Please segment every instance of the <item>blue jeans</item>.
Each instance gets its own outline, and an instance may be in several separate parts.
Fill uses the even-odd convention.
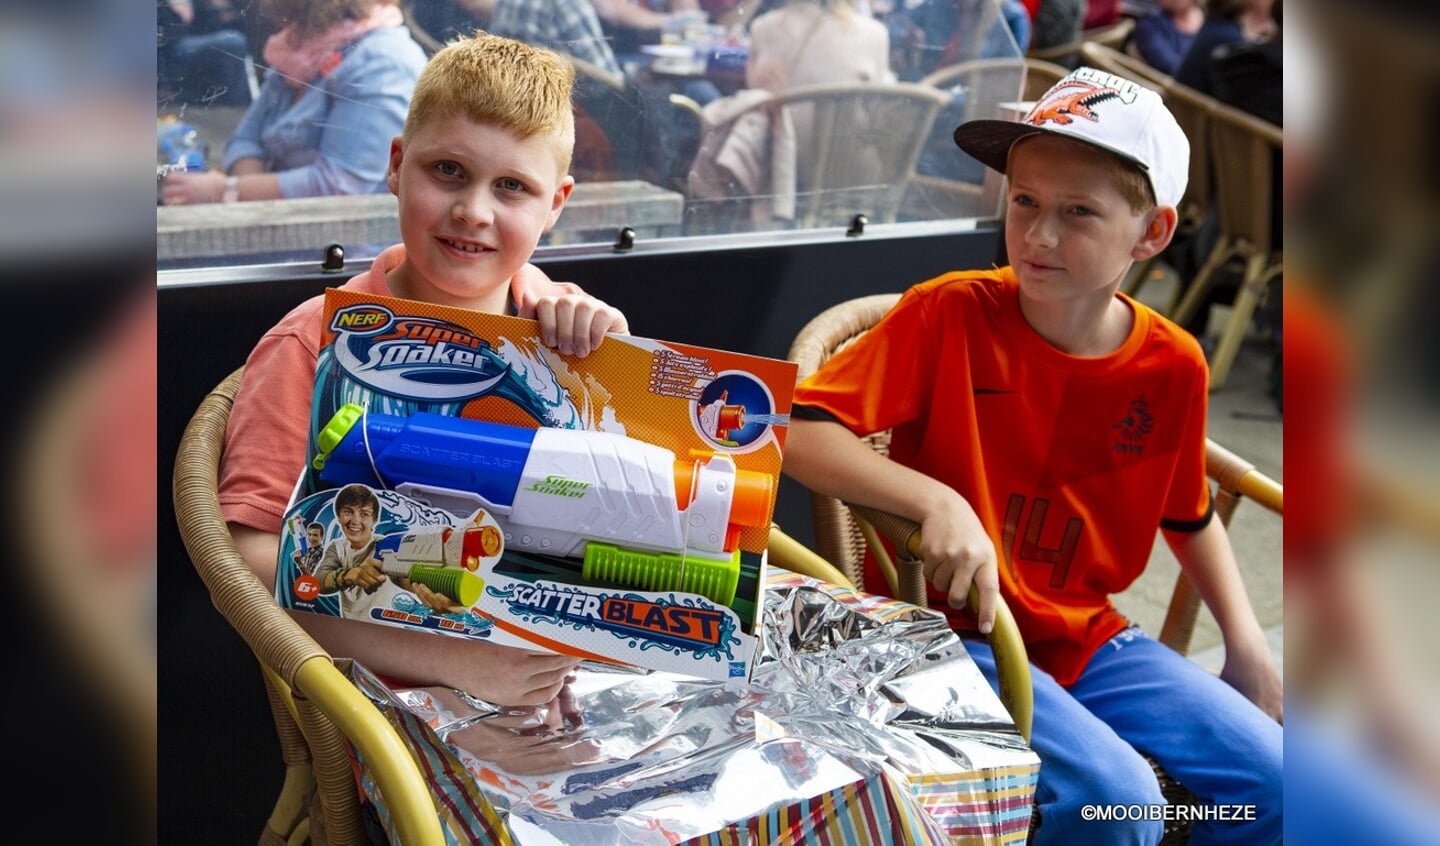
[[[1085,805],[1160,805],[1164,802],[1150,765],[1137,750],[1143,750],[1194,794],[1198,805],[1254,806],[1254,820],[1242,823],[1207,821],[1195,822],[1191,843],[1272,844],[1281,841],[1283,748],[1282,727],[1216,676],[1133,627],[1101,647],[1072,688],[1063,688],[1048,673],[1031,666],[1034,695],[1034,718],[1031,745],[1042,763],[1035,797],[1041,816],[1035,844],[1157,844],[1164,828],[1160,820],[1098,821],[1081,817]],[[998,691],[993,655],[986,642],[966,640],[966,646],[981,671]]]

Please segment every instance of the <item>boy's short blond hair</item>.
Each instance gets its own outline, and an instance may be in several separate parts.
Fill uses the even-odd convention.
[[[571,100],[575,76],[574,66],[569,60],[550,50],[477,30],[474,36],[454,40],[432,57],[416,83],[402,135],[409,140],[419,127],[439,116],[462,114],[476,122],[511,130],[525,139],[538,134],[552,135],[560,175],[568,174],[574,147],[574,114]]]
[[[1115,186],[1134,214],[1143,215],[1156,207],[1157,203],[1149,177],[1140,167],[1129,161],[1108,153],[1105,156],[1107,168],[1114,182]]]

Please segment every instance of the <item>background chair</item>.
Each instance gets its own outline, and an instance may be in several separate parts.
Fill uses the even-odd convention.
[[[583,60],[570,56],[576,72],[573,96],[576,120],[576,141],[571,172],[578,182],[613,181],[639,178],[644,162],[657,156],[659,123],[650,119],[649,104],[639,90],[623,76],[615,75]]]
[[[1066,76],[1071,70],[1061,65],[1044,59],[1031,56],[1025,58],[1026,74],[1023,96],[1026,101],[1034,101],[1039,99],[1047,90]]]
[[[367,844],[349,748],[353,746],[376,781],[404,844],[443,844],[445,840],[429,792],[409,749],[375,706],[337,668],[328,654],[279,606],[236,549],[220,510],[217,487],[227,419],[243,374],[238,369],[205,397],[182,436],[173,482],[175,509],[185,546],[217,609],[244,639],[260,663],[280,740],[286,773],[281,792],[260,839],[260,844],[302,843]]]
[[[1165,88],[1174,78],[1135,56],[1109,45],[1097,41],[1081,44],[1080,51],[1082,64],[1101,69],[1146,85],[1163,93]]]
[[[939,68],[920,79],[918,83],[943,92],[949,101],[938,113],[920,153],[904,202],[904,214],[917,219],[997,217],[1000,213],[999,180],[989,176],[986,168],[959,151],[953,140],[954,129],[962,123],[977,118],[992,118],[1005,116],[1004,105],[1022,101],[1027,70],[1024,59],[1015,56],[964,61]]]
[[[944,93],[951,100],[939,112],[919,156],[902,206],[905,216],[918,219],[1003,217],[1000,176],[958,152],[952,137],[955,127],[966,121],[979,118],[1016,117],[1017,105],[1033,102],[1069,72],[1066,67],[1040,59],[1003,57],[964,61],[939,68],[919,80],[919,84],[930,86]]]
[[[1207,104],[1208,146],[1214,178],[1214,200],[1218,237],[1203,266],[1187,288],[1171,319],[1185,326],[1207,300],[1220,271],[1235,262],[1244,268],[1229,318],[1210,360],[1212,390],[1224,385],[1252,318],[1269,286],[1282,272],[1281,249],[1277,241],[1278,163],[1284,145],[1281,128],[1211,98]]]
[[[1027,69],[1024,59],[1004,57],[968,60],[939,68],[919,80],[920,84],[944,90],[954,97],[963,95],[963,109],[957,123],[976,118],[994,116],[995,104],[1020,99],[1023,92]]]
[[[895,571],[895,578],[890,580],[896,597],[923,607],[926,603],[919,526],[910,520],[863,507],[853,507],[833,497],[810,492],[817,552],[863,589],[863,562],[867,549],[874,553],[883,571]],[[804,326],[793,341],[788,357],[798,365],[797,378],[803,380],[881,319],[899,299],[899,293],[871,295],[843,302],[823,311]],[[1228,526],[1241,500],[1248,498],[1283,516],[1283,488],[1244,460],[1210,440],[1207,444],[1207,474],[1215,485],[1215,514]],[[1187,655],[1201,604],[1198,593],[1182,571],[1178,577],[1158,640]],[[1151,760],[1164,795],[1174,804],[1193,804],[1195,797]],[[1168,822],[1163,844],[1188,842],[1188,821]],[[880,454],[888,454],[889,431],[869,435],[865,441]],[[893,564],[878,539],[883,535],[897,551]]]
[[[1171,245],[1161,257],[1172,254],[1174,250],[1183,248],[1201,233],[1211,212],[1215,187],[1214,166],[1215,154],[1212,150],[1209,126],[1212,105],[1218,102],[1212,97],[1172,79],[1159,89],[1163,100],[1190,143],[1189,174],[1186,190],[1177,208],[1178,216],[1177,229]],[[1124,288],[1127,294],[1135,297],[1149,277],[1155,259],[1133,270]],[[1173,319],[1184,287],[1189,280],[1182,278],[1173,296],[1162,312]],[[1145,82],[1135,74],[1120,74],[1140,82]]]
[[[1133,32],[1135,25],[1135,18],[1123,16],[1111,24],[1082,31],[1079,40],[1043,48],[1033,48],[1027,52],[1027,56],[1052,62],[1069,68],[1075,66],[1081,46],[1088,42],[1099,43],[1122,50]]]
[[[722,144],[731,142],[736,127],[760,126],[753,138],[752,168],[732,181],[730,198],[748,209],[754,202],[769,202],[771,221],[807,229],[825,225],[848,225],[855,214],[866,214],[871,222],[894,222],[919,154],[939,110],[948,102],[948,96],[931,87],[912,83],[885,84],[830,84],[799,87],[756,100],[719,123],[706,126],[701,156],[713,156]],[[795,175],[792,199],[773,187],[789,183],[772,178],[790,168]],[[693,197],[690,212],[704,214],[707,201]],[[793,128],[793,145],[774,141],[786,137],[785,123]],[[793,219],[785,215],[793,198]]]

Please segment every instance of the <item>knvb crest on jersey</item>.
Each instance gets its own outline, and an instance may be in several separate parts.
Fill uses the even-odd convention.
[[[1149,402],[1142,395],[1132,400],[1122,418],[1111,426],[1119,435],[1112,446],[1114,451],[1138,454],[1143,454],[1145,441],[1154,429],[1154,417],[1150,411]]]
[[[448,402],[477,398],[491,392],[505,375],[509,366],[495,354],[489,342],[453,323],[422,317],[397,318],[387,307],[365,303],[336,311],[330,327],[337,337],[332,347],[335,361],[351,379],[377,392],[405,399]]]

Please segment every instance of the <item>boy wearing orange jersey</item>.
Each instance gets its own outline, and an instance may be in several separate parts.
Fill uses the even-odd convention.
[[[1207,805],[1226,808],[1195,823],[1192,842],[1277,843],[1281,832],[1282,687],[1263,632],[1247,599],[1224,527],[1213,513],[1205,471],[1208,370],[1195,338],[1118,290],[1131,264],[1160,252],[1172,238],[1187,171],[1188,141],[1156,93],[1119,77],[1082,67],[1054,86],[1022,121],[969,121],[954,132],[960,148],[1008,177],[1005,240],[1010,265],[987,271],[953,272],[912,287],[884,319],[797,388],[784,470],[811,489],[908,517],[920,524],[930,599],[962,633],[988,632],[1000,592],[1015,614],[1033,665],[1035,710],[1032,745],[1041,759],[1036,843],[1156,843],[1162,834],[1163,799],[1143,751]],[[1225,667],[1219,679],[1132,627],[1109,600],[1134,582],[1148,561],[1158,529],[1220,624],[1226,647]],[[858,436],[891,429],[890,457],[877,455]],[[966,644],[994,684],[993,657],[983,640]],[[972,582],[980,593],[978,616],[963,610]],[[1120,806],[1157,806],[1150,811],[1109,813]],[[867,583],[884,583],[869,561]]]

